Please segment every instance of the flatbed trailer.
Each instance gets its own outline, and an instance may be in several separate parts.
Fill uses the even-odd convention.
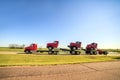
[[[62,48],[60,48],[60,50],[68,52],[70,52],[71,55],[80,55],[81,51],[81,49],[74,50]]]
[[[57,55],[59,53],[60,49],[54,49],[50,50],[38,50],[35,52],[41,52],[39,53],[48,52],[48,54],[53,55],[51,54]]]
[[[37,44],[34,43],[29,46],[25,47],[24,53],[25,52],[27,54],[36,52],[40,52],[41,53],[46,52],[51,55],[53,54],[56,55],[61,51],[69,52],[71,55],[80,55],[81,51],[81,50],[85,51],[86,54],[91,54],[92,56],[92,54],[96,55],[97,53],[102,54],[108,55],[107,54],[109,53],[106,51],[102,51],[104,50],[97,49],[97,43],[92,43],[87,45],[86,48],[87,49],[82,49],[81,46],[82,43],[80,41],[72,42],[68,45],[69,49],[65,48],[58,48],[59,41],[55,41],[52,43],[47,43],[47,44],[46,48],[48,49],[46,49],[42,48],[38,50]]]

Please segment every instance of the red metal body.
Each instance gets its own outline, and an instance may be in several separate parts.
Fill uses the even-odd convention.
[[[88,44],[86,47],[86,53],[89,54],[95,54],[96,56],[97,53],[107,55],[109,53],[107,51],[103,51],[103,50],[97,48],[97,43],[90,43],[92,44]]]
[[[55,52],[53,53],[57,54],[57,51],[52,51],[53,48],[57,48],[58,46],[59,41],[55,41],[52,43],[47,43],[47,47],[49,50],[50,51],[43,50],[45,51],[41,50],[37,50],[37,44],[34,43],[27,47],[26,46],[24,52],[26,53],[39,52],[50,52],[48,53]]]
[[[59,41],[55,41],[52,43],[47,43],[47,46],[45,47],[50,48],[48,47],[57,48],[58,47]]]
[[[90,43],[92,44],[88,44],[86,47],[86,49],[91,49],[96,50],[97,48],[97,43]]]
[[[77,41],[76,43],[72,42],[71,41],[70,45],[67,46],[71,48],[71,50],[75,50],[81,48],[81,42]]]
[[[81,42],[77,41],[78,42],[73,43],[75,42],[71,42],[70,45],[67,46],[70,48],[70,54],[75,55],[73,54],[79,55],[81,53],[79,51],[75,51],[81,48]]]
[[[76,41],[78,42],[75,43],[71,42],[69,46],[70,47],[82,48],[81,47],[81,42]]]
[[[32,51],[36,51],[37,49],[37,44],[34,43],[29,46],[25,47],[25,51],[31,52]]]
[[[99,49],[97,49],[97,50],[99,54],[103,54],[104,51]]]

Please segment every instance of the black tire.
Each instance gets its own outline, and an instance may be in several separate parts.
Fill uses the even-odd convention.
[[[50,46],[49,45],[48,49],[51,50],[54,48]]]
[[[59,53],[56,51],[54,51],[54,55],[57,55]]]
[[[76,55],[80,55],[80,52],[78,51],[76,51]]]
[[[52,51],[48,51],[48,54],[51,55],[52,55],[53,52]]]
[[[24,51],[26,54],[30,54],[31,53],[30,50],[26,50]]]
[[[97,55],[97,51],[93,51],[93,54],[96,55]]]
[[[90,51],[90,55],[93,55],[93,51]]]
[[[106,55],[109,53],[107,51],[103,51],[103,54]]]
[[[70,54],[72,54],[72,51],[70,51]]]
[[[71,51],[71,54],[74,55],[77,53],[75,51]]]
[[[88,51],[86,49],[85,53],[88,54]]]
[[[72,47],[72,50],[76,50],[77,48],[76,47]]]
[[[90,54],[90,51],[88,50],[85,51],[86,54]]]

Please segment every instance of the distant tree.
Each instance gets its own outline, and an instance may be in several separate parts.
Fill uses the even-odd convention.
[[[22,49],[26,46],[23,44],[24,45],[13,44],[9,44],[9,48],[16,49]]]

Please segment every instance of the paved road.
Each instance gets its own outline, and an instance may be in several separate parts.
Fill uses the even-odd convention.
[[[46,66],[27,66],[19,67],[21,66],[11,67],[0,67],[0,80],[120,80],[120,61],[114,61],[110,62],[105,62],[89,63],[78,64],[62,65]]]

